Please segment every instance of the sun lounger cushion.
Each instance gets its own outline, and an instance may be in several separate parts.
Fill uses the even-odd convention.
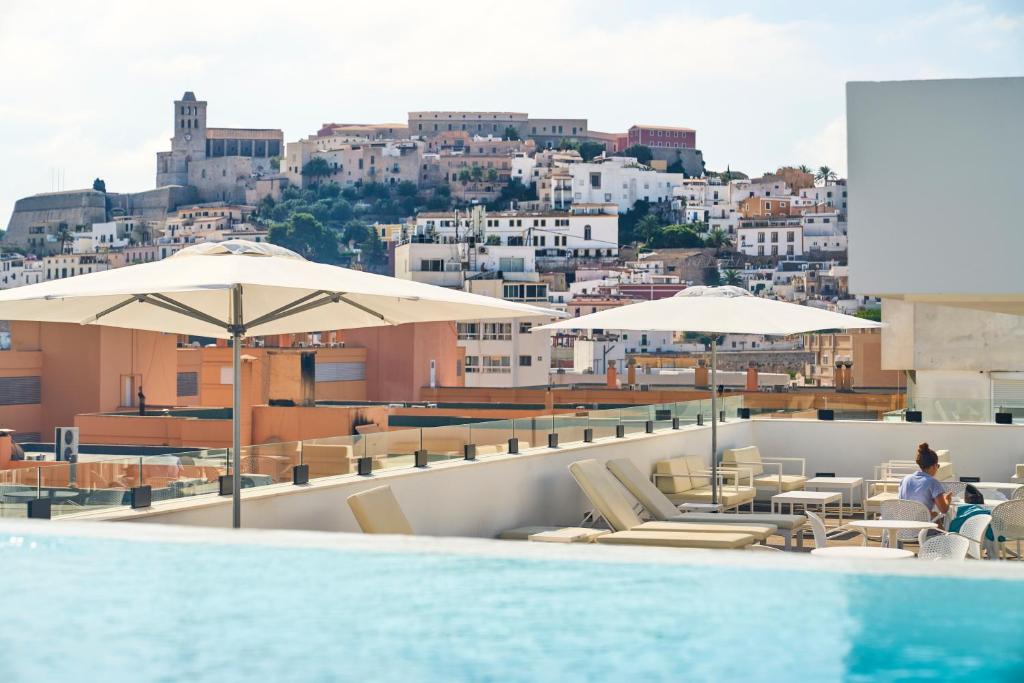
[[[744,448],[728,449],[724,449],[722,461],[724,465],[743,468],[747,470],[754,476],[764,473],[761,456],[757,446],[742,447]]]
[[[375,534],[401,534],[412,535],[413,531],[389,486],[381,486],[348,496],[347,501],[360,527],[364,533]]]
[[[656,483],[659,490],[666,494],[679,494],[691,490],[693,486],[686,461],[682,458],[673,458],[655,463]]]
[[[755,488],[770,489],[780,492],[786,492],[803,489],[806,482],[807,478],[803,476],[772,473],[767,473],[759,475],[753,477]]]
[[[538,533],[557,530],[561,528],[556,526],[525,526],[504,531],[499,534],[498,538],[504,540],[528,540],[529,536]]]
[[[762,541],[775,534],[777,526],[769,524],[738,524],[690,523],[683,521],[650,521],[633,528],[632,531],[684,532],[689,533],[743,533],[753,535],[757,540]]]
[[[759,513],[744,514],[722,513],[705,513],[696,512],[682,514],[672,517],[673,521],[684,521],[694,523],[711,523],[720,524],[733,522],[755,524],[771,524],[780,529],[791,530],[802,528],[806,523],[806,516],[802,515]]]
[[[743,486],[737,488],[732,485],[726,485],[718,490],[718,502],[726,508],[731,508],[748,503],[756,497],[756,488]],[[712,503],[712,491],[711,486],[696,488],[680,494],[668,494],[667,496],[672,503],[677,505],[683,503]]]
[[[665,520],[679,513],[676,507],[644,474],[631,460],[623,458],[609,461],[606,466],[619,481],[644,507],[652,518]]]
[[[633,508],[631,503],[623,489],[602,464],[592,459],[576,461],[569,466],[570,471],[588,499],[613,530],[627,530],[640,525],[642,521]]]
[[[528,540],[536,542],[561,543],[593,543],[597,537],[612,533],[606,529],[601,529],[577,527],[566,527],[534,533],[529,536]]]
[[[631,530],[612,533],[598,537],[596,541],[601,544],[638,545],[683,548],[727,549],[740,549],[753,544],[755,540],[753,536],[747,534],[731,533],[696,533],[674,532],[636,531]]]

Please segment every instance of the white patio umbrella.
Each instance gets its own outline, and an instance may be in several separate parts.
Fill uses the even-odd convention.
[[[196,244],[163,260],[0,291],[0,319],[88,324],[233,339],[233,527],[240,527],[240,346],[244,337],[437,321],[530,317],[561,317],[556,311],[424,284],[312,262],[287,249],[265,243],[231,240],[225,242]]]
[[[534,329],[549,330],[596,329],[609,330],[699,332],[711,335],[712,447],[711,451],[713,502],[717,502],[717,336],[725,334],[759,334],[780,336],[829,329],[881,328],[881,323],[811,307],[757,297],[742,288],[730,286],[714,287],[698,286],[685,289],[671,297],[628,305],[540,326]]]

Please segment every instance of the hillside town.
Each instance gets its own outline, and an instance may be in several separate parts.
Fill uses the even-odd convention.
[[[753,177],[739,171],[706,169],[695,129],[637,123],[621,133],[592,130],[586,118],[536,118],[520,112],[412,111],[402,123],[324,123],[319,130],[291,143],[277,128],[219,128],[207,124],[208,104],[188,91],[173,106],[171,150],[157,153],[154,190],[117,194],[98,177],[90,189],[37,194],[18,200],[3,236],[0,287],[5,289],[163,259],[193,244],[239,239],[283,245],[311,259],[509,300],[543,305],[574,316],[674,294],[692,285],[733,285],[763,297],[878,319],[879,300],[848,291],[846,182],[830,169],[787,166]],[[510,322],[458,323],[454,376],[466,387],[537,387],[606,381],[611,369],[616,382],[639,386],[693,384],[710,340],[693,335],[606,330],[553,335]],[[896,387],[898,373],[881,371],[877,330],[844,334],[841,349],[831,334],[779,339],[752,334],[722,337],[724,384],[746,385],[748,368],[767,373],[760,383],[779,389],[795,386],[836,386],[836,366],[853,366],[859,387]]]

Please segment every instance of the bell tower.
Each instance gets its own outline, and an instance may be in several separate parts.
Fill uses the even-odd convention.
[[[158,153],[157,186],[188,184],[188,166],[190,162],[205,159],[207,143],[207,101],[197,101],[193,92],[187,91],[181,99],[174,102],[174,134],[171,140],[171,151]]]

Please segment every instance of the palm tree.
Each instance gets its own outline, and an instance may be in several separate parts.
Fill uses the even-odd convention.
[[[811,167],[810,167],[805,164],[800,164],[797,168],[800,172],[813,175],[814,173]]]
[[[828,185],[830,181],[834,181],[838,178],[837,174],[829,167],[823,164],[818,170],[815,175],[815,181],[821,181],[823,185]]]
[[[720,228],[715,228],[710,231],[705,239],[706,246],[714,248],[719,251],[731,249],[734,244],[730,235]]]
[[[56,236],[57,240],[60,244],[60,253],[67,253],[66,245],[74,240],[74,236],[66,223],[61,223]]]
[[[723,283],[726,285],[735,286],[742,286],[743,279],[737,270],[729,268],[723,271],[722,276]]]

